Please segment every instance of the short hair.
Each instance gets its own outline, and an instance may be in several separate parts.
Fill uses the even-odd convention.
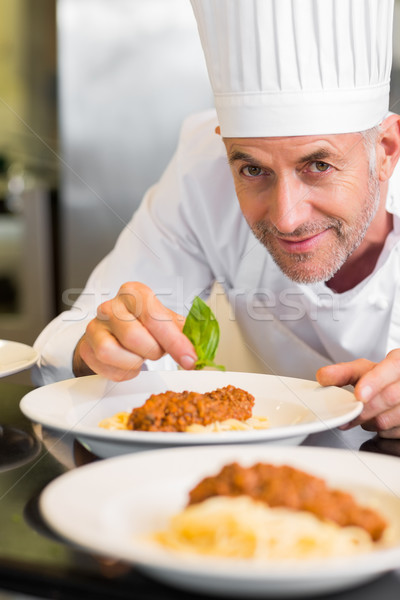
[[[370,174],[375,174],[376,170],[376,143],[382,130],[380,124],[367,130],[361,132],[362,137],[365,148],[369,156],[369,168]]]

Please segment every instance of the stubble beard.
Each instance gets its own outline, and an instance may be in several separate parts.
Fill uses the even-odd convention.
[[[367,196],[361,212],[353,224],[349,225],[339,219],[331,217],[326,217],[315,222],[303,224],[290,234],[283,234],[273,225],[260,220],[252,226],[252,231],[257,238],[266,248],[277,265],[286,276],[296,283],[307,284],[329,281],[339,270],[350,256],[359,246],[363,240],[368,228],[376,213],[380,202],[379,182],[375,176],[371,174],[369,178]],[[334,235],[332,243],[319,249],[315,252],[309,252],[298,254],[286,253],[278,243],[276,237],[300,239],[310,237],[319,233],[329,228]]]

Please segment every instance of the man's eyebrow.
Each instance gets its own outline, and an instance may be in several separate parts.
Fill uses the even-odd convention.
[[[321,148],[301,157],[298,162],[301,163],[306,163],[316,161],[322,161],[326,159],[331,159],[333,158],[338,159],[338,156],[334,153],[325,148]]]
[[[242,161],[250,163],[255,165],[258,164],[258,163],[252,155],[242,151],[238,150],[234,150],[228,154],[228,160],[230,165],[234,165],[232,164],[237,161]]]

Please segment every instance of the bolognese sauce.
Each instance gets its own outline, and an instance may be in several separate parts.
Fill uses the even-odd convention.
[[[366,530],[374,541],[378,541],[387,525],[384,519],[375,511],[366,507],[359,506],[350,494],[342,491],[329,489],[324,480],[289,466],[279,466],[268,464],[258,463],[250,467],[243,467],[236,463],[232,463],[223,467],[218,475],[204,478],[189,492],[189,505],[198,503],[215,496],[235,496],[246,495],[256,500],[263,501],[271,507],[281,506],[296,510],[308,511],[323,520],[330,520],[341,526],[357,526]]]
[[[146,431],[186,431],[187,427],[194,424],[208,425],[216,421],[222,421],[229,419],[245,420],[251,417],[254,404],[254,396],[239,388],[230,385],[204,394],[196,392],[176,392],[170,391],[150,396],[142,406],[133,409],[128,420],[127,429]]]
[[[175,432],[185,432],[189,426],[195,424],[208,425],[214,422],[230,419],[245,420],[251,417],[255,399],[250,393],[231,385],[227,386],[204,394],[191,391],[178,392],[170,391],[159,394],[153,394],[146,401],[143,406],[133,409],[128,419],[127,428],[133,430]]]

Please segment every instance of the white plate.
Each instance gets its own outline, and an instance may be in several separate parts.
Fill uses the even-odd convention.
[[[400,567],[400,479],[398,475],[399,459],[395,457],[327,448],[228,445],[204,447],[175,448],[116,457],[91,464],[69,472],[50,483],[41,496],[40,507],[45,520],[60,535],[77,545],[102,556],[115,558],[133,564],[155,578],[177,587],[234,597],[300,596],[309,597],[315,594],[343,589],[372,579],[385,572]],[[166,526],[169,517],[182,509],[186,502],[188,491],[205,476],[217,473],[223,465],[235,460],[247,467],[259,461],[291,465],[325,479],[330,486],[352,492],[365,503],[375,503],[386,518],[391,521],[395,530],[396,546],[352,557],[297,562],[256,564],[252,561],[210,558],[175,554],[148,542],[144,537]]]
[[[27,394],[22,400],[20,406],[23,413],[32,420],[48,427],[73,434],[96,455],[104,458],[130,452],[179,445],[264,442],[299,444],[308,434],[333,428],[354,419],[362,411],[362,406],[349,391],[334,387],[323,388],[313,381],[259,374],[211,371],[166,371],[162,372],[143,372],[136,378],[127,382],[115,383],[98,376],[92,376],[64,381],[39,388]],[[128,411],[143,404],[152,393],[159,393],[167,390],[207,392],[229,384],[242,388],[255,396],[253,414],[267,416],[270,422],[270,429],[197,434],[165,432],[125,431],[111,431],[99,427],[98,423],[103,419],[121,411]]]
[[[38,353],[30,346],[17,342],[5,340],[0,340],[0,377],[4,377],[9,375],[14,374],[29,368],[38,360]]]

